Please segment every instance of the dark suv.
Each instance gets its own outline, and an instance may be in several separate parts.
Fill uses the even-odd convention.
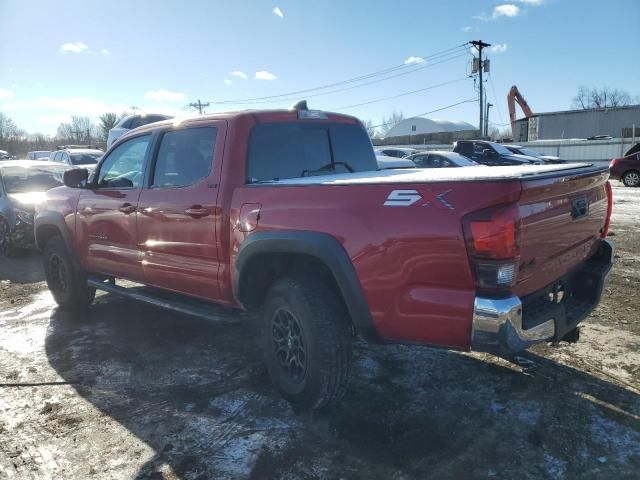
[[[478,163],[491,166],[519,165],[532,164],[541,164],[545,163],[541,159],[524,155],[514,154],[504,146],[498,143],[488,141],[476,140],[468,141],[456,141],[453,151],[473,160]]]

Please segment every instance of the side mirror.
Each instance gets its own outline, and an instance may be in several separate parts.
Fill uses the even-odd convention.
[[[73,188],[85,188],[89,174],[87,169],[80,168],[82,169],[73,169],[65,171],[63,175],[63,181],[65,186]]]

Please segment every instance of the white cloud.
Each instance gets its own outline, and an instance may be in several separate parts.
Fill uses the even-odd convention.
[[[489,16],[485,13],[471,17],[477,20],[486,21],[495,20],[501,17],[508,17],[512,18],[518,16],[520,13],[520,9],[517,5],[511,4],[502,4],[495,7],[493,11],[491,16]]]
[[[495,7],[492,16],[495,19],[503,16],[510,17],[514,17],[519,15],[520,11],[519,7],[513,4],[503,4]]]
[[[273,8],[272,13],[280,18],[284,18],[284,15],[280,8],[277,6]]]
[[[423,63],[425,62],[424,58],[417,56],[410,56],[405,60],[404,64],[418,64]]]
[[[74,53],[78,53],[87,52],[89,47],[82,42],[68,42],[61,45],[59,50],[61,54]]]
[[[13,98],[14,97],[14,93],[12,90],[6,89],[0,89],[0,100],[9,100]]]
[[[263,70],[255,72],[255,79],[260,80],[276,80],[277,76],[265,70]]]
[[[464,32],[468,32],[471,31],[472,27],[468,26],[465,26],[460,29]]]
[[[505,43],[501,43],[503,44],[496,44],[490,47],[491,52],[498,53],[505,53],[503,52],[507,51],[507,44]]]
[[[231,85],[232,83],[233,82],[229,79],[225,78],[224,81],[225,84],[227,85]]]
[[[172,102],[177,102],[186,100],[186,95],[181,92],[173,92],[162,89],[152,90],[145,92],[144,97],[149,100],[157,102],[165,102],[163,101]]]
[[[234,70],[234,71],[229,72],[230,75],[246,80],[248,77],[244,72],[238,70]]]
[[[110,51],[106,48],[102,48],[100,51],[100,54],[103,55],[107,56],[110,55]]]

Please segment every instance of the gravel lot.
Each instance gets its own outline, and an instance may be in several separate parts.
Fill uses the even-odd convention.
[[[373,347],[358,343],[353,385],[340,409],[313,415],[297,414],[273,392],[258,354],[251,327],[244,325],[217,325],[175,315],[102,294],[87,314],[78,317],[57,310],[44,284],[38,255],[0,263],[0,479],[291,479],[554,478],[638,478],[640,460],[640,190],[615,185],[612,236],[617,246],[617,263],[604,301],[585,324],[579,344],[541,345],[523,355],[519,366],[490,356],[406,346]]]

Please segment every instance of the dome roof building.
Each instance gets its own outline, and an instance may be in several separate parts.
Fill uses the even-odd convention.
[[[390,137],[421,134],[427,134],[445,132],[454,132],[476,130],[476,127],[466,122],[460,121],[454,121],[434,119],[419,117],[411,117],[403,120],[397,124],[386,133],[385,137]]]

